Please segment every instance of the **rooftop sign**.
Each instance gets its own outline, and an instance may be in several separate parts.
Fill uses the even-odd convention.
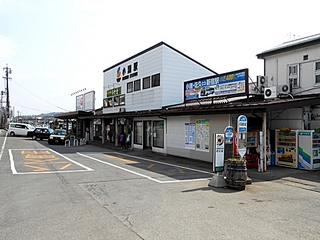
[[[248,69],[244,69],[236,71],[207,77],[188,81],[184,82],[184,101],[192,100],[196,100],[206,98],[221,97],[237,95],[243,95],[247,94],[248,90]]]

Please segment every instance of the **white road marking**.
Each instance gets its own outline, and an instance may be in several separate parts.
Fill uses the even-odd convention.
[[[51,173],[58,173],[75,172],[94,171],[94,170],[88,167],[69,158],[51,149],[9,149],[10,164],[11,166],[12,174],[32,174]],[[13,151],[23,151],[21,150],[30,151],[42,151],[40,150],[48,151],[48,150],[54,153],[71,162],[83,168],[85,169],[83,170],[72,170],[56,171],[52,171],[34,172],[17,172],[15,166],[14,162]]]
[[[3,144],[1,148],[0,155],[0,159],[1,161],[2,157],[4,150],[7,138],[8,132],[7,132],[5,136]]]
[[[170,183],[187,182],[196,181],[209,180],[212,178],[203,178],[195,179],[181,180],[161,181],[157,179],[151,177],[134,171],[121,167],[111,163],[106,162],[90,156],[77,152],[79,155],[90,159],[107,165],[111,166],[130,173],[137,175],[155,182],[160,183]],[[189,169],[187,170],[194,171],[209,174],[211,175],[212,173],[199,170],[181,166],[155,161],[150,159],[142,158],[134,156],[123,154],[121,154],[129,157],[143,159],[141,160],[147,161],[154,162],[165,165],[173,166],[175,167]],[[119,154],[121,153],[114,152],[114,153]]]

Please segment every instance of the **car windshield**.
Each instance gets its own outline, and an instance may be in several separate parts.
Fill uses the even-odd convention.
[[[48,130],[50,134],[54,133],[54,130],[50,128],[48,128]]]
[[[66,130],[60,129],[55,129],[54,132],[55,135],[66,135]]]

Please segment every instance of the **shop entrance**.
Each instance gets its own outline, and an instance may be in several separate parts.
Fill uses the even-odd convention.
[[[143,134],[144,132],[143,139],[143,149],[150,149],[152,148],[151,139],[152,136],[151,135],[152,131],[150,130],[152,129],[151,126],[152,122],[150,121],[144,121],[143,126]]]

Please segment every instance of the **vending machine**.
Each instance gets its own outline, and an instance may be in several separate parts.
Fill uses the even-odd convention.
[[[282,129],[276,130],[275,135],[275,145],[276,149],[275,160],[275,165],[289,167],[294,168],[298,168],[298,130],[292,130],[288,128],[284,128]]]
[[[298,134],[298,146],[299,144],[298,153],[298,160],[299,158],[298,165],[299,169],[311,170],[318,169],[320,168],[320,132],[317,132],[313,130],[300,130]]]

